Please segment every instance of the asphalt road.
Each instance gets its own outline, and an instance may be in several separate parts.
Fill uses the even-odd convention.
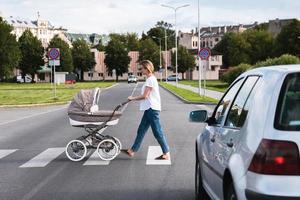
[[[194,168],[195,162],[194,145],[196,137],[204,125],[188,122],[188,113],[200,107],[196,105],[185,104],[161,88],[162,104],[161,120],[171,149],[171,165],[147,165],[149,146],[159,146],[154,138],[151,129],[147,134],[140,150],[133,159],[121,154],[107,165],[83,165],[90,157],[80,162],[69,161],[64,152],[60,153],[42,167],[30,167],[31,159],[46,153],[48,148],[62,150],[69,141],[78,137],[84,133],[84,129],[71,127],[68,121],[66,106],[55,106],[39,108],[0,109],[0,200],[35,200],[56,199],[61,200],[110,199],[151,200],[158,199],[187,200],[194,199]],[[121,140],[124,147],[130,147],[135,137],[137,128],[142,115],[138,108],[138,102],[131,102],[126,108],[118,124],[107,128],[104,133],[117,137]],[[112,88],[102,91],[100,99],[102,109],[111,109],[118,104],[127,99],[134,89],[135,94],[140,93],[142,83],[137,84],[136,90],[134,84],[130,85],[122,83]],[[48,158],[44,158],[39,161],[44,162]]]

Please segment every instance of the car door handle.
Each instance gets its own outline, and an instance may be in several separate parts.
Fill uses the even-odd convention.
[[[232,139],[231,138],[230,142],[227,142],[227,146],[231,148],[234,146]]]

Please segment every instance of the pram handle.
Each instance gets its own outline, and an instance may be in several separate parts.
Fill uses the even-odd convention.
[[[122,107],[131,101],[132,100],[126,100],[126,101],[120,104],[116,107],[116,110],[120,109]]]

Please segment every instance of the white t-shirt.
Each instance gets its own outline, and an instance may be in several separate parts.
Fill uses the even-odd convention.
[[[153,74],[152,76],[148,77],[145,82],[142,88],[141,94],[144,94],[145,89],[146,85],[147,87],[151,87],[152,89],[148,97],[140,102],[140,110],[142,111],[147,110],[150,108],[152,108],[154,110],[161,110],[161,100],[159,90],[159,86],[156,78]]]

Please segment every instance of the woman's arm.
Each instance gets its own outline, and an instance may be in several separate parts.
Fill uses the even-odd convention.
[[[141,100],[145,99],[149,96],[152,89],[152,87],[150,87],[146,86],[143,94],[138,96],[130,96],[129,95],[128,100]]]

